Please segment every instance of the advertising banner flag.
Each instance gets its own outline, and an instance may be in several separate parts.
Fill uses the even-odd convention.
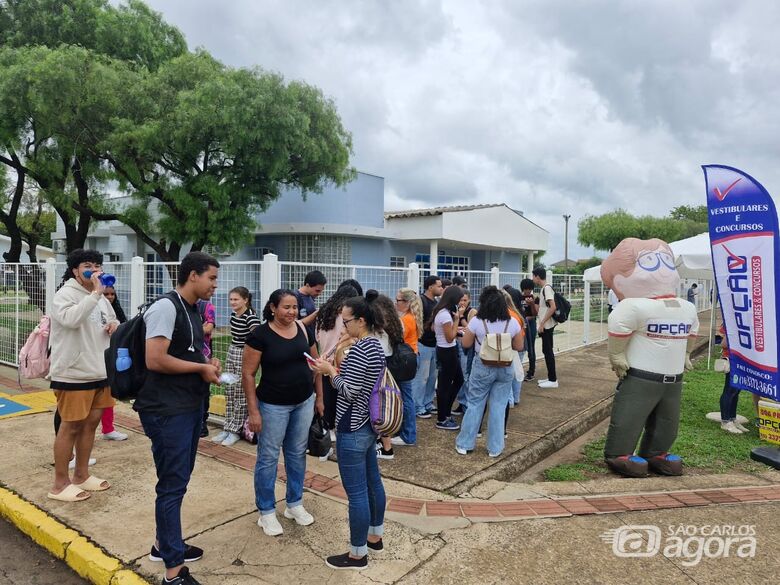
[[[737,169],[719,165],[707,165],[703,167],[705,176],[710,238],[714,271],[728,339],[731,383],[733,387],[749,391],[778,401],[778,324],[777,295],[780,290],[780,275],[776,264],[780,258],[780,245],[778,241],[778,217],[773,200],[764,187],[749,175]]]

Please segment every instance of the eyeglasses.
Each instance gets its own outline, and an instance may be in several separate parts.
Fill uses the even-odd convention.
[[[344,326],[346,326],[351,322],[356,320],[356,318],[347,319],[343,319],[342,317],[342,319]]]

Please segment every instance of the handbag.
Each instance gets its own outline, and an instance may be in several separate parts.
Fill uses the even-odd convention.
[[[378,377],[371,392],[369,400],[369,412],[370,422],[376,434],[380,436],[394,436],[400,429],[403,418],[403,403],[402,396],[397,384],[388,368],[383,368]]]
[[[396,382],[406,382],[414,379],[417,372],[417,355],[409,344],[403,342],[396,345],[393,349],[393,354],[386,358],[386,364]]]
[[[714,371],[723,373],[727,373],[730,371],[730,367],[728,358],[717,358],[714,363]]]
[[[506,322],[504,332],[500,333],[489,333],[486,322],[482,320],[483,326],[485,330],[485,335],[481,345],[479,356],[484,365],[492,367],[505,367],[510,366],[517,355],[517,351],[512,348],[512,339],[510,334],[508,333],[509,321]]]
[[[322,417],[315,413],[309,430],[308,441],[308,451],[309,455],[317,457],[326,457],[330,453],[332,446],[331,437]]]

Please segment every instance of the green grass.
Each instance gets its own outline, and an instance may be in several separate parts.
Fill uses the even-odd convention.
[[[705,419],[706,413],[719,410],[719,399],[723,386],[724,374],[706,370],[706,357],[696,361],[694,370],[686,374],[683,390],[679,433],[672,450],[684,459],[688,473],[758,472],[768,468],[749,459],[749,455],[752,448],[762,445],[756,427],[751,423],[755,418],[752,396],[747,391],[740,394],[738,412],[752,421],[745,425],[750,431],[742,435],[731,435],[721,430],[719,424]],[[603,462],[604,437],[584,445],[582,455],[577,462],[558,465],[544,471],[544,478],[549,481],[582,481],[606,475],[611,473]]]
[[[0,306],[0,313],[17,312],[17,307],[15,303],[2,303]],[[18,312],[24,312],[35,311],[39,309],[34,305],[27,304],[26,299],[25,302],[18,306]]]

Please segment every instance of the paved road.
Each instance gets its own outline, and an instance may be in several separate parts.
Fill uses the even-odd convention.
[[[49,555],[47,551],[36,544],[14,526],[0,517],[0,585],[28,585],[32,583],[39,585],[83,585],[88,583],[71,570],[65,563]]]

